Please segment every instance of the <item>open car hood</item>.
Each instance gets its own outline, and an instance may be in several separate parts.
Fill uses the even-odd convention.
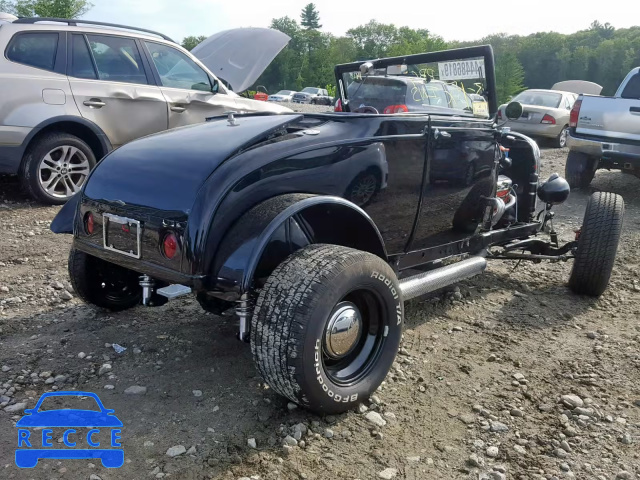
[[[565,80],[567,81],[562,81],[555,84],[550,88],[553,90],[558,90],[578,94],[582,94],[599,95],[603,88],[601,85],[592,82],[581,80]]]
[[[191,52],[195,56],[212,72],[219,78],[229,85],[234,92],[239,93],[249,88],[259,77],[282,49],[286,46],[290,39],[289,36],[277,30],[265,28],[237,28],[216,33],[197,45]]]

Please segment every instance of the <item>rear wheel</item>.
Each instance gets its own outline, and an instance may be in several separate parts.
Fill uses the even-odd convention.
[[[590,184],[595,175],[596,167],[596,160],[581,152],[570,151],[565,165],[565,176],[571,188],[577,188],[586,189]]]
[[[559,148],[563,148],[565,147],[567,143],[568,132],[568,128],[569,127],[565,126],[557,137],[555,138],[553,143],[554,147]]]
[[[576,293],[599,297],[607,287],[613,268],[622,227],[624,211],[624,202],[621,196],[608,192],[597,192],[590,197],[586,210],[583,224],[578,242],[578,246],[568,286]]]
[[[76,136],[61,132],[53,132],[44,135],[34,141],[25,154],[21,169],[21,179],[24,190],[36,200],[49,204],[62,204],[81,189],[91,170],[96,164],[96,159],[91,149],[86,143]]]
[[[291,400],[318,413],[335,413],[349,410],[370,396],[385,378],[394,360],[400,342],[403,318],[403,305],[396,276],[385,261],[372,254],[341,246],[317,244],[308,246],[294,253],[274,270],[260,293],[252,320],[251,331],[251,348],[259,372],[272,389]]]
[[[142,292],[139,283],[139,274],[133,271],[90,255],[76,249],[72,248],[69,255],[68,268],[71,283],[75,292],[86,302],[101,307],[116,311],[123,310],[136,306],[140,301]]]
[[[368,170],[358,175],[350,184],[345,195],[345,198],[361,207],[368,205],[373,199],[380,187],[380,179],[374,170]]]

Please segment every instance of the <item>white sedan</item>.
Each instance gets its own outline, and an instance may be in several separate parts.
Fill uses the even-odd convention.
[[[268,101],[275,102],[291,102],[291,100],[292,96],[296,93],[295,91],[287,90],[281,90],[276,93],[277,94],[269,95],[268,97]]]

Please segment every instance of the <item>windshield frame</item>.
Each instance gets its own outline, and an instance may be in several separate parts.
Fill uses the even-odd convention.
[[[415,64],[434,63],[455,60],[462,60],[480,57],[484,58],[486,83],[485,92],[489,109],[489,118],[493,118],[497,113],[498,108],[496,92],[495,64],[493,50],[490,44],[472,47],[460,48],[420,54],[386,58],[367,61],[373,64],[373,69],[385,69],[390,66],[396,66],[400,64]],[[336,65],[334,69],[337,87],[337,92],[341,100],[343,111],[347,112],[351,111],[347,94],[347,89],[343,79],[343,74],[351,72],[360,72],[360,66],[366,61],[359,61],[346,64]],[[460,115],[457,111],[452,110],[450,115]],[[418,115],[429,115],[425,112]],[[447,114],[446,111],[440,114]]]

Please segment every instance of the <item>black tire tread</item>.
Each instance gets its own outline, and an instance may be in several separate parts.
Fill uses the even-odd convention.
[[[318,302],[322,301],[324,292],[330,287],[332,279],[343,269],[351,264],[363,262],[374,263],[376,268],[386,275],[395,275],[387,263],[373,254],[338,245],[314,244],[297,251],[277,267],[268,279],[257,300],[251,326],[251,350],[259,373],[274,391],[297,403],[305,404],[305,399],[297,378],[302,370],[302,355],[298,355],[298,350],[304,343],[304,320]]]
[[[569,282],[569,286],[575,293],[593,296],[600,296],[608,285],[614,264],[621,233],[624,213],[624,202],[621,196],[608,192],[597,192],[592,194],[587,205],[583,225]]]

